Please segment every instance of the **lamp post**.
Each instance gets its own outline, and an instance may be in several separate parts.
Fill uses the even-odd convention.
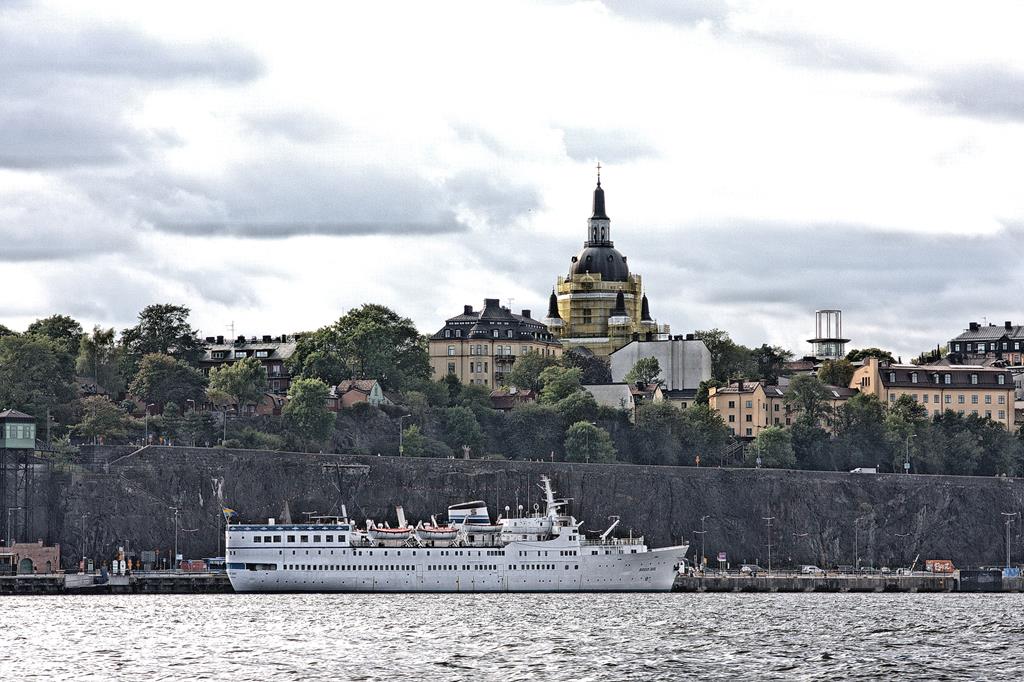
[[[1006,568],[1010,569],[1010,527],[1012,522],[1018,513],[1016,512],[1008,513],[1010,512],[1002,512],[1001,514],[1005,517],[1006,535]]]
[[[12,543],[11,538],[11,512],[16,511],[22,510],[25,508],[18,506],[14,507],[7,507],[7,528],[6,547],[10,548]]]
[[[767,525],[768,541],[768,575],[771,576],[771,568],[772,564],[771,559],[771,522],[776,517],[761,517],[766,521]]]
[[[173,511],[174,533],[174,552],[171,559],[170,565],[173,566],[175,561],[177,561],[178,549],[178,522],[179,508],[173,506],[168,508]]]
[[[794,539],[794,541],[802,539],[808,537],[809,533],[806,532],[802,533],[792,532],[792,535]]]
[[[150,409],[156,406],[152,403],[146,405],[145,416],[145,436],[144,445],[148,445],[149,443],[148,421],[150,414]]]
[[[399,417],[399,455],[404,457],[404,441],[403,420],[411,416],[411,414],[406,414]]]
[[[711,518],[710,515],[703,515],[701,518],[701,531],[694,530],[693,533],[701,535],[701,558],[700,563],[702,570],[705,564],[706,555],[705,550],[705,538],[706,534],[705,523],[706,519]]]
[[[910,535],[910,533],[895,533],[894,535],[901,540],[901,564],[903,561],[906,558],[905,541]]]
[[[910,461],[910,443],[911,439],[915,438],[917,434],[908,434],[906,439],[906,443],[905,460],[903,466],[905,474],[909,474],[911,466]]]

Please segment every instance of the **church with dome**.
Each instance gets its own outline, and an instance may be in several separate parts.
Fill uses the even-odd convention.
[[[552,334],[560,340],[563,348],[586,348],[596,356],[605,357],[634,340],[661,340],[668,337],[668,325],[660,325],[652,318],[640,275],[630,272],[626,257],[615,248],[611,238],[610,221],[606,211],[605,196],[601,183],[599,165],[597,183],[594,191],[592,215],[588,221],[588,233],[582,249],[572,260],[567,275],[559,277],[550,298],[548,313],[544,321]]]

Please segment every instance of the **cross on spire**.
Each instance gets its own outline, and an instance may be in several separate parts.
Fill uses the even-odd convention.
[[[598,162],[596,167],[597,171],[597,183],[599,187],[600,185],[600,178],[601,166],[600,162]]]

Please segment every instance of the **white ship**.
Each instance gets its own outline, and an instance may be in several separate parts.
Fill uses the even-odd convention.
[[[599,538],[586,539],[581,532],[582,523],[562,511],[568,501],[556,499],[548,478],[543,478],[546,509],[542,514],[536,504],[534,515],[491,521],[485,502],[477,501],[450,506],[447,525],[439,525],[436,520],[409,528],[399,507],[399,528],[387,530],[368,520],[365,532],[345,517],[316,517],[308,523],[296,524],[231,524],[226,529],[227,574],[235,591],[378,592],[528,592],[551,591],[670,591],[689,544],[649,549],[642,538],[612,538],[618,517]]]

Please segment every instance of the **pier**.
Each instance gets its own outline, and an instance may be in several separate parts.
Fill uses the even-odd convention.
[[[0,595],[91,594],[159,594],[228,593],[234,592],[226,574],[222,572],[190,572],[156,571],[136,573],[129,575],[109,575],[105,579],[98,574],[51,574],[0,576]]]
[[[783,592],[882,593],[886,592],[923,593],[964,592],[1024,592],[1024,578],[1003,578],[998,571],[957,571],[949,574],[917,573],[910,575],[827,574],[821,575],[778,572],[771,575],[761,574],[755,576],[730,573],[713,573],[678,576],[672,591],[687,592]]]

